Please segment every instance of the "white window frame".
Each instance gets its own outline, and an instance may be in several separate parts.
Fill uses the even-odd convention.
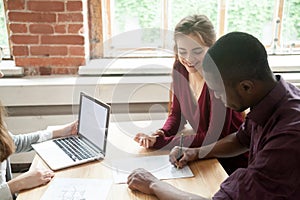
[[[103,22],[103,40],[104,42],[103,57],[109,58],[113,57],[122,57],[122,53],[117,54],[116,56],[112,53],[108,53],[111,48],[111,43],[110,39],[112,35],[112,26],[111,22],[112,16],[113,10],[112,12],[113,7],[111,4],[114,0],[103,0],[102,6]],[[266,50],[267,48],[269,54],[300,54],[300,41],[297,41],[294,45],[294,52],[289,51],[289,46],[285,52],[282,48],[278,52],[281,42],[282,23],[279,23],[276,29],[276,24],[274,19],[272,38],[273,42],[274,41],[272,45],[266,45]],[[226,28],[226,6],[230,3],[227,3],[231,0],[219,0],[218,24],[216,28],[217,32],[217,38],[225,34]],[[168,24],[169,23],[168,18],[168,4],[173,0],[161,0],[162,4],[162,21],[161,30],[167,30]],[[147,48],[149,49],[140,49],[139,53],[132,54],[132,57],[170,57],[170,55],[166,55],[152,52],[156,49]],[[274,18],[278,16],[281,22],[282,22],[284,6],[287,0],[276,0],[276,4],[274,12]],[[130,49],[116,49],[114,46],[115,52],[130,51]],[[167,46],[162,46],[163,50]],[[124,57],[128,56],[127,53]]]

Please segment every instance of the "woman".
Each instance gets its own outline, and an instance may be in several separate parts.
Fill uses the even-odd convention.
[[[243,122],[243,114],[234,111],[225,107],[221,101],[209,93],[209,90],[201,73],[202,63],[203,57],[210,46],[212,46],[216,39],[215,31],[212,24],[206,16],[202,15],[193,15],[185,18],[180,21],[175,28],[174,38],[175,42],[175,59],[172,76],[173,80],[173,99],[170,113],[163,127],[157,130],[150,136],[143,133],[138,133],[133,139],[145,148],[153,148],[157,149],[164,148],[169,149],[180,144],[180,138],[176,135],[183,129],[185,124],[189,123],[192,128],[192,134],[185,135],[183,139],[183,143],[185,147],[198,147],[205,143],[211,143],[236,131]],[[237,157],[219,160],[227,172],[232,173],[237,167],[247,167],[247,155]]]
[[[14,135],[8,132],[4,120],[5,110],[1,104],[0,107],[0,200],[9,200],[14,199],[16,193],[22,190],[31,188],[46,184],[54,177],[53,171],[46,169],[35,169],[24,173],[20,175],[15,178],[11,179],[11,174],[9,162],[9,156],[14,153],[23,152],[31,150],[31,144],[44,141],[48,139],[54,138],[61,137],[77,133],[77,121],[66,125],[56,130],[51,131],[45,130],[27,134]],[[4,76],[0,70],[0,78]]]

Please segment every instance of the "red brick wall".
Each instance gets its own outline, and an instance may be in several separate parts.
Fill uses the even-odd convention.
[[[38,75],[61,74],[77,74],[78,67],[85,64],[84,37],[82,33],[83,29],[83,9],[82,0],[6,0],[7,8],[7,13],[10,32],[10,39],[12,50],[12,54],[17,66],[25,67],[25,75]]]

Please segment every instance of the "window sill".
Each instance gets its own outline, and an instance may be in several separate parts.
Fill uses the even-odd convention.
[[[268,58],[269,64],[273,71],[276,72],[300,72],[300,55],[269,55]]]
[[[106,58],[104,59],[96,59],[90,60],[86,66],[80,66],[78,74],[81,75],[86,75],[90,76],[95,75],[156,75],[167,75],[171,74],[174,58],[114,58]]]
[[[113,59],[96,59],[90,60],[86,66],[80,66],[79,69],[78,74],[84,76],[107,75],[162,75],[171,74],[174,58],[119,58]],[[300,72],[300,55],[268,55],[269,63],[271,67],[274,72]],[[6,77],[17,77],[24,76],[24,68],[15,66],[14,61],[7,60],[3,60],[0,64],[0,70],[4,73]]]
[[[85,66],[79,67],[79,75],[85,76],[102,75],[143,75],[166,74],[171,74],[174,58],[120,58],[110,59],[107,58],[103,59],[96,59],[92,60]],[[268,58],[270,66],[274,72],[300,72],[300,55],[270,55]]]
[[[135,103],[150,103],[169,102],[169,91],[171,80],[171,75],[154,75],[152,76],[93,76],[89,77],[77,76],[43,76],[33,77],[26,76],[22,78],[6,78],[0,79],[0,89],[1,87],[0,99],[5,106],[44,106],[67,105],[76,105],[79,101],[79,94],[81,91],[94,96],[108,103],[122,104]]]
[[[24,68],[22,67],[17,67],[15,66],[15,62],[11,60],[2,60],[2,62],[0,62],[0,70],[4,73],[5,77],[19,77],[24,75]]]

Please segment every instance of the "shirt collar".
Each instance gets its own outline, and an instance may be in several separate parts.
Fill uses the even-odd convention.
[[[260,101],[257,105],[253,107],[247,116],[250,119],[254,121],[258,124],[262,126],[264,125],[266,121],[270,118],[279,101],[285,96],[286,92],[286,83],[280,75],[276,75],[276,80],[278,81],[275,87]]]

